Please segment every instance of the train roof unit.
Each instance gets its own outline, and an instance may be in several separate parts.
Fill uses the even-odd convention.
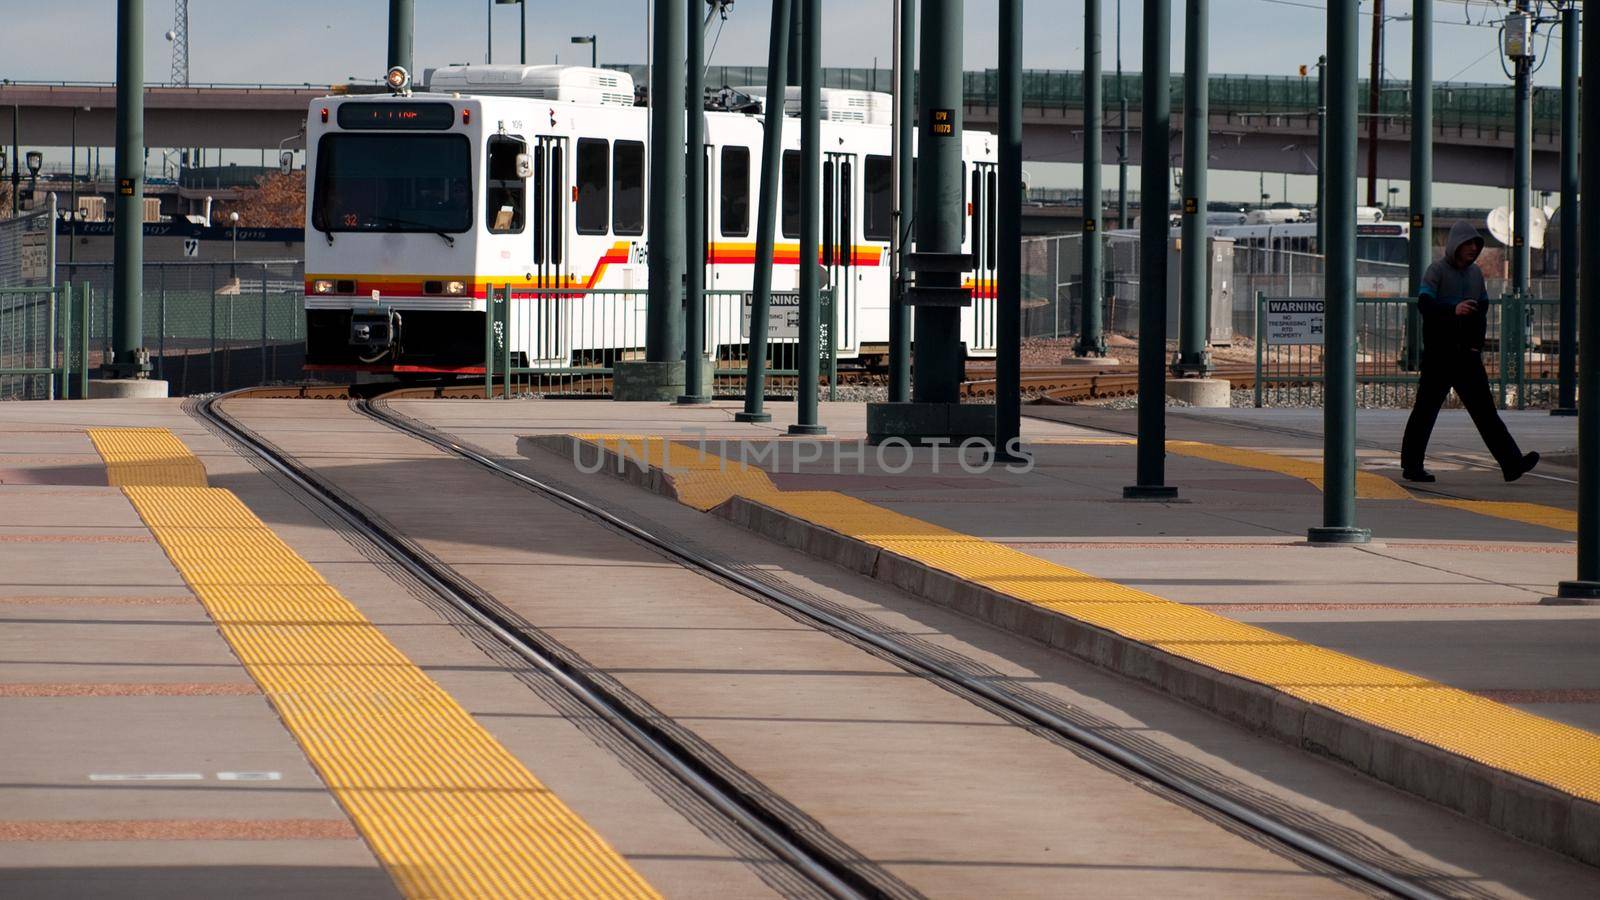
[[[631,107],[635,105],[634,81],[626,72],[591,67],[558,65],[470,65],[445,67],[427,72],[427,91],[437,93],[456,93],[473,96],[502,96],[596,105]]]

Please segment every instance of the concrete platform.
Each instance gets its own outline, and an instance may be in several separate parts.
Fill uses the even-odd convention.
[[[1314,486],[1290,477],[1199,459],[1172,457],[1173,483],[1186,484],[1185,502],[1154,507],[1124,503],[1111,496],[1119,465],[1131,469],[1133,448],[1114,437],[1072,426],[1029,422],[1039,464],[1026,474],[965,471],[948,455],[938,469],[929,455],[890,471],[868,452],[821,450],[791,440],[777,441],[777,450],[747,452],[780,490],[833,490],[1104,577],[1277,630],[1583,727],[1594,728],[1597,692],[1589,662],[1600,617],[1591,610],[1552,612],[1531,606],[1573,564],[1565,532],[1424,502],[1362,503],[1364,517],[1384,540],[1378,548],[1307,549],[1296,536],[1319,515],[1320,498]],[[714,452],[727,456],[747,453],[735,439],[760,432],[714,426],[715,413],[678,421],[655,433],[707,434]],[[842,438],[859,437],[842,405],[830,404],[836,417],[829,428]],[[1531,498],[1559,503],[1561,481],[1548,481]],[[641,433],[614,419],[601,431]],[[587,420],[587,413],[570,409],[556,419]],[[1505,499],[1504,490],[1486,482],[1485,495]],[[541,415],[528,432],[551,424]]]
[[[851,848],[886,882],[932,895],[1058,896],[1062,877],[1096,893],[1334,895],[1348,890],[1282,855],[873,657],[699,578],[481,473],[353,415],[343,403],[255,401],[234,408],[251,426],[311,463],[450,564],[664,714]],[[1030,641],[964,617],[613,479],[582,475],[554,453],[520,456],[519,440],[534,433],[647,432],[777,440],[784,447],[762,464],[783,487],[818,487],[982,521],[1010,547],[1044,537],[1048,543],[1163,542],[1158,516],[1180,508],[1215,543],[1281,544],[1235,522],[1233,513],[1203,516],[1198,504],[1125,506],[1121,520],[1101,521],[1109,502],[1095,498],[1096,454],[1132,453],[1100,432],[1062,423],[1024,422],[1041,458],[1033,473],[967,472],[948,455],[937,472],[926,451],[892,476],[872,459],[835,472],[833,453],[781,435],[789,409],[780,403],[770,427],[735,425],[729,403],[697,408],[599,402],[407,401],[396,407],[742,565],[925,644],[1156,753],[1172,763],[1447,893],[1505,896],[1587,896],[1600,891],[1600,872],[1519,842]],[[548,693],[507,668],[463,626],[428,605],[276,483],[185,417],[177,402],[0,406],[0,434],[51,431],[35,452],[0,458],[1,490],[90,491],[101,470],[81,452],[84,425],[135,424],[170,427],[203,459],[212,483],[231,490],[667,895],[746,896],[788,892],[759,854],[719,833]],[[7,840],[0,820],[1,878],[38,869],[70,874],[69,885],[138,884],[141,877],[166,878],[167,894],[210,893],[211,884],[295,883],[297,869],[249,868],[212,843],[216,868],[157,860],[142,869],[134,857],[85,840],[59,842],[59,849]],[[824,403],[821,420],[836,434],[863,436],[863,407]],[[19,524],[42,529],[77,499],[56,492],[38,514],[18,510]],[[1426,505],[1427,529],[1478,515]],[[29,589],[47,595],[62,573],[42,568]],[[195,681],[215,661],[201,654],[176,677]],[[113,568],[73,573],[91,583],[118,584]],[[272,717],[263,697],[230,694],[203,700],[252,703]],[[165,582],[152,573],[147,590],[183,584],[169,564]],[[1524,523],[1510,523],[1559,547],[1562,539]],[[1062,477],[1082,466],[1082,482]]]

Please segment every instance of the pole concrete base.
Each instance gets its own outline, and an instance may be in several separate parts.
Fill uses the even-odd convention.
[[[713,381],[714,367],[712,362],[708,356],[703,356],[699,370],[699,385],[692,395],[688,393],[687,380],[687,365],[684,366],[685,392],[674,399],[678,405],[702,405],[711,403],[713,392]]]
[[[642,401],[673,402],[685,391],[685,363],[679,360],[664,362],[638,361],[618,361],[613,368],[613,399],[619,401]]]
[[[994,404],[976,404],[909,402],[900,403],[888,402],[867,404],[867,423],[868,443],[876,445],[897,438],[913,444],[942,443],[959,444],[964,440],[979,438],[993,443],[996,426],[996,415]]]
[[[1119,365],[1120,361],[1116,358],[1110,357],[1080,356],[1068,356],[1061,359],[1061,365],[1068,367],[1109,367]]]
[[[1370,544],[1371,534],[1369,529],[1350,527],[1336,527],[1315,527],[1308,529],[1307,543],[1312,546],[1335,546],[1359,544]]]
[[[1231,383],[1225,379],[1202,378],[1193,379],[1170,379],[1165,382],[1165,390],[1168,397],[1186,402],[1195,407],[1206,408],[1227,408],[1231,406]]]
[[[143,379],[90,379],[88,387],[88,399],[164,399],[169,397],[169,384],[166,380]]]
[[[1557,595],[1543,598],[1539,604],[1551,606],[1600,606],[1600,582],[1584,581],[1564,581],[1559,584]]]

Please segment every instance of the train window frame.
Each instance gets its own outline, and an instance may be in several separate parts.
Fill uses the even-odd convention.
[[[485,145],[484,158],[485,188],[484,192],[485,226],[488,232],[495,235],[522,234],[527,228],[527,184],[525,179],[517,174],[517,158],[528,152],[528,141],[514,135],[495,134],[490,136]],[[499,226],[500,215],[509,205],[512,216],[506,226]]]
[[[862,222],[864,240],[889,243],[893,239],[894,227],[893,190],[893,166],[891,156],[870,154],[865,156],[863,167],[863,211]],[[881,188],[875,189],[874,177],[881,177]],[[875,204],[883,207],[875,214]],[[883,220],[878,228],[880,216]]]
[[[752,194],[751,185],[751,148],[741,145],[726,145],[721,147],[718,155],[719,191],[719,233],[725,237],[748,237],[751,231],[750,215]],[[730,166],[730,161],[742,158],[743,176],[730,179],[729,172],[731,167],[737,172],[737,164]],[[735,224],[741,227],[730,227],[730,221]]]
[[[783,238],[799,239],[802,225],[802,179],[801,152],[797,150],[784,150],[781,159],[780,186],[780,232]]]
[[[613,141],[612,184],[611,196],[613,233],[618,236],[640,236],[644,234],[646,219],[646,181],[647,163],[644,141],[620,140]],[[629,159],[630,174],[637,174],[637,180],[625,185],[622,181],[624,169],[622,158],[624,151],[637,155],[636,160]],[[635,207],[625,207],[630,197],[636,198]],[[636,207],[637,219],[630,215],[625,218],[625,212],[631,214]]]
[[[574,223],[576,233],[584,235],[605,235],[610,232],[611,216],[611,142],[603,138],[580,137],[576,143],[573,189]],[[598,165],[598,173],[593,169]]]

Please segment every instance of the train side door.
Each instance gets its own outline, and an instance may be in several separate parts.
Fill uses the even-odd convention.
[[[569,306],[582,300],[565,292],[568,288],[567,247],[568,211],[572,205],[566,136],[537,136],[532,150],[533,246],[534,269],[532,283],[534,295],[524,314],[528,319],[522,326],[531,328],[530,354],[540,361],[567,361]]]
[[[978,162],[972,165],[969,193],[971,222],[969,230],[973,260],[972,311],[973,321],[972,344],[967,352],[992,351],[997,347],[995,317],[996,258],[997,252],[996,227],[996,209],[998,180],[996,163]]]
[[[821,262],[833,291],[835,333],[830,336],[839,352],[854,351],[857,346],[856,326],[858,297],[857,275],[858,261],[855,254],[856,218],[855,214],[854,177],[857,164],[855,154],[825,153],[822,174],[823,202],[822,217]]]

